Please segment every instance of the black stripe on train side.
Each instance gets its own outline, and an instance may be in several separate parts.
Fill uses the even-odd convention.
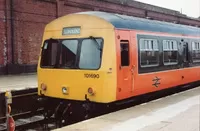
[[[139,74],[146,73],[157,72],[162,71],[173,70],[183,68],[188,68],[193,67],[200,66],[200,62],[196,63],[193,62],[192,57],[192,42],[200,42],[200,40],[198,39],[185,38],[177,37],[170,37],[162,36],[144,35],[139,34],[137,35],[138,53],[138,72]],[[142,67],[140,63],[141,63],[140,56],[141,58],[140,49],[140,39],[156,39],[158,41],[159,55],[159,61],[157,66]],[[178,42],[178,63],[173,65],[164,65],[163,58],[164,53],[163,52],[163,40],[174,40]],[[188,43],[188,61],[185,61],[184,63],[184,57],[183,59],[184,53],[182,50],[180,50],[181,45],[183,42]]]

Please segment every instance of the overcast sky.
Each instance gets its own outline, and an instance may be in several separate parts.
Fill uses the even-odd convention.
[[[181,11],[181,7],[182,9],[182,13],[192,17],[199,17],[200,15],[200,0],[137,0],[135,1],[139,1],[141,2],[150,4],[158,6],[163,7],[170,9],[177,10],[177,11]]]

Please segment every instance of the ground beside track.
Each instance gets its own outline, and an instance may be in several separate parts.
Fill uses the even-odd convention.
[[[38,86],[37,83],[37,77],[35,73],[31,74],[28,74],[14,75],[0,76],[0,92],[3,92],[13,90],[21,90],[27,88],[33,88]]]

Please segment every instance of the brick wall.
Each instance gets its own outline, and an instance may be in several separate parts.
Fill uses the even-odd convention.
[[[46,24],[56,18],[67,14],[76,12],[93,10],[100,11],[112,12],[129,15],[143,17],[150,17],[155,19],[168,21],[172,22],[177,21],[177,23],[181,23],[180,19],[185,23],[199,24],[200,27],[200,21],[193,19],[186,18],[185,15],[179,13],[179,12],[145,4],[139,2],[124,0],[0,0],[0,74],[21,73],[28,72],[32,72],[36,71],[36,66],[37,62],[42,39],[43,31]]]
[[[39,0],[14,0],[14,17],[15,41],[14,39],[15,45],[15,57],[16,55],[15,63],[20,64],[28,64],[32,65],[37,63],[37,60],[41,42],[42,37],[43,33],[44,27],[48,22],[56,18],[56,6],[54,3],[38,1]]]
[[[6,45],[7,47],[6,33],[6,29],[5,14],[5,5],[4,7],[5,2],[4,0],[0,0],[0,72],[4,72],[5,70],[5,68],[4,68],[7,63],[7,57],[6,53],[7,55],[7,50],[5,49],[7,49]]]
[[[36,71],[36,66],[42,38],[44,28],[47,23],[56,18],[56,2],[50,2],[35,0],[13,0],[12,17],[11,14],[11,5],[10,0],[0,0],[0,30],[1,28],[0,37],[0,74],[5,74],[20,73]],[[13,20],[13,24],[11,26],[11,20]],[[13,43],[12,41],[13,38]],[[13,44],[13,49],[12,47]]]

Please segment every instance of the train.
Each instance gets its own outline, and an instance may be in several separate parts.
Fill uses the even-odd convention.
[[[200,29],[196,27],[143,18],[97,11],[88,11],[84,12],[75,13],[60,17],[47,24],[44,31],[37,71],[38,73],[38,95],[54,100],[65,102],[64,106],[67,110],[74,105],[79,113],[82,107],[89,109],[90,105],[100,104],[103,105],[124,100],[145,94],[192,83],[200,81]]]

